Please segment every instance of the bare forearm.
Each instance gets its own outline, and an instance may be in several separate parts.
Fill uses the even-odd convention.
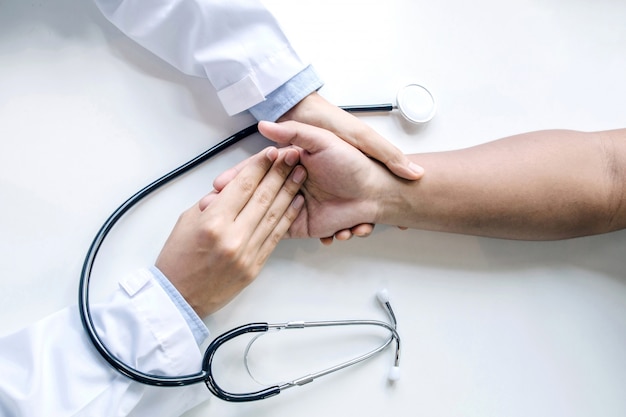
[[[415,155],[410,156],[425,168],[426,174],[420,181],[412,183],[396,181],[391,187],[394,191],[382,212],[380,222],[417,228],[496,237],[533,240],[556,239],[606,232],[626,227],[626,199],[623,188],[626,183],[626,129],[593,133],[566,131],[543,131],[524,134],[457,151]]]

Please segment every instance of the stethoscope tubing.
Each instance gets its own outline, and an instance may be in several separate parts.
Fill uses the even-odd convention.
[[[114,355],[106,346],[99,336],[91,314],[89,305],[90,285],[91,276],[96,257],[103,242],[118,221],[133,207],[144,198],[161,187],[195,168],[234,144],[251,135],[258,132],[258,124],[253,124],[230,136],[182,165],[159,178],[138,191],[119,206],[105,221],[94,238],[86,254],[79,280],[78,306],[81,322],[92,344],[102,357],[115,369],[123,375],[137,382],[144,384],[165,387],[184,386],[206,381],[212,380],[210,368],[203,365],[202,371],[194,374],[173,377],[151,374],[140,371],[126,364]],[[393,105],[371,105],[369,106],[348,106],[342,107],[345,111],[352,112],[392,111]],[[265,397],[278,394],[270,389],[261,391],[259,395]],[[241,401],[249,401],[262,398],[253,398],[243,399],[247,394],[230,394],[233,398],[242,397]],[[252,324],[249,331],[260,331],[260,324]],[[219,392],[214,392],[210,386],[209,388],[217,397],[224,398]],[[207,349],[204,360],[211,355]],[[245,325],[232,330],[234,331],[247,327]],[[385,347],[391,342],[393,335],[385,345]],[[227,332],[224,336],[231,333]]]
[[[219,336],[212,341],[206,350],[202,365],[203,372],[206,376],[204,379],[206,385],[210,392],[219,398],[231,402],[246,402],[259,400],[280,394],[281,390],[279,386],[273,386],[254,392],[240,394],[238,393],[233,393],[223,390],[217,383],[213,375],[212,363],[218,348],[225,343],[243,334],[254,332],[267,332],[269,328],[268,323],[249,323],[233,329]]]
[[[400,338],[394,325],[381,321],[375,320],[337,320],[335,321],[323,321],[303,322],[300,327],[280,327],[276,324],[274,328],[290,329],[295,328],[330,327],[343,326],[377,326],[382,327],[389,331],[390,335],[384,343],[366,353],[352,359],[339,364],[294,380],[280,385],[282,390],[283,389],[295,386],[300,386],[313,381],[318,378],[332,373],[356,364],[365,360],[382,351],[394,340],[396,341],[396,350],[395,365],[398,365],[400,353]]]

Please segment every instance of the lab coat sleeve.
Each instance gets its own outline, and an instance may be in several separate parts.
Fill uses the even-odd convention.
[[[71,307],[54,314],[27,328],[0,339],[0,416],[56,416],[60,417],[79,416],[163,416],[171,417],[180,415],[209,397],[208,389],[202,384],[173,388],[153,387],[134,382],[113,370],[92,346],[82,327],[77,308]],[[92,306],[92,315],[98,331],[105,343],[116,356],[137,369],[150,373],[175,376],[192,374],[201,370],[201,354],[193,335],[177,308],[149,270],[140,270],[122,280],[119,288],[108,302]]]
[[[307,68],[307,63],[296,53],[275,19],[259,0],[95,0],[102,13],[125,34],[172,65],[185,73],[208,78],[217,91],[224,108],[231,115],[244,111],[261,102],[273,91]]]

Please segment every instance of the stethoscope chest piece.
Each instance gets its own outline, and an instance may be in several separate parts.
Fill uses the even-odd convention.
[[[342,106],[341,108],[351,113],[361,113],[388,112],[394,110],[398,110],[404,119],[413,124],[419,125],[427,123],[434,117],[436,108],[434,97],[426,87],[418,84],[408,84],[401,88],[396,95],[396,103]]]
[[[424,87],[418,84],[409,84],[399,90],[396,97],[397,107],[405,119],[412,123],[421,124],[429,122],[435,116],[436,105],[433,95]]]

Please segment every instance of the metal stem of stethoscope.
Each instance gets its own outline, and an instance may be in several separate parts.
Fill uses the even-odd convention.
[[[304,324],[301,328],[323,327],[330,326],[352,326],[356,325],[373,326],[378,326],[383,327],[389,331],[391,335],[383,344],[372,350],[362,355],[323,370],[297,378],[291,381],[280,384],[279,386],[282,390],[296,386],[304,385],[313,381],[318,378],[341,370],[370,358],[376,354],[384,350],[393,340],[397,341],[394,365],[396,368],[399,364],[400,339],[396,329],[384,322],[373,320],[349,320],[347,321],[311,322]],[[294,328],[287,326],[282,329]]]
[[[407,121],[414,124],[422,124],[428,122],[434,117],[436,106],[434,98],[430,92],[423,86],[416,84],[409,84],[400,89],[397,94],[395,104],[388,103],[382,104],[347,106],[342,108],[352,113],[389,112],[393,110],[398,110]]]
[[[174,377],[170,377],[145,373],[131,367],[115,356],[106,346],[99,336],[92,318],[89,303],[89,285],[96,257],[103,242],[116,223],[133,207],[144,198],[164,185],[188,172],[234,144],[258,131],[258,126],[254,124],[245,128],[224,140],[177,168],[164,175],[138,191],[123,203],[111,214],[98,231],[87,252],[80,275],[78,297],[78,308],[82,324],[89,338],[96,349],[105,360],[120,373],[131,379],[144,384],[159,386],[183,386],[205,381],[209,386],[212,379],[210,368],[210,358],[208,369],[203,365],[203,370],[194,374]],[[212,344],[218,343],[235,332],[242,333],[268,331],[267,323],[252,323],[233,330],[218,337]],[[373,352],[354,359],[351,364],[359,362],[383,349],[395,338],[397,342],[396,357],[396,366],[399,358],[399,338],[395,329],[395,317],[392,319],[394,326],[379,321],[391,331],[392,335],[385,345]],[[397,107],[390,104],[369,106],[347,106],[342,108],[349,112],[388,112]],[[273,387],[267,390],[269,394],[252,397],[246,394],[224,398],[233,401],[249,401],[266,397],[280,392],[279,386],[276,393]],[[398,108],[406,115],[403,109],[399,93],[398,100]],[[205,361],[213,355],[207,350]],[[341,369],[349,365],[340,364]],[[331,372],[321,371],[327,374]]]
[[[231,330],[217,337],[207,348],[202,367],[206,375],[205,383],[210,391],[219,398],[231,402],[246,402],[264,399],[277,395],[286,389],[307,384],[316,379],[356,364],[365,360],[384,350],[392,341],[396,341],[394,364],[389,378],[392,382],[399,379],[400,338],[397,332],[395,316],[388,300],[382,300],[379,292],[379,298],[385,307],[393,323],[374,320],[345,320],[308,322],[304,321],[274,324],[262,323],[250,323]],[[214,377],[212,366],[217,350],[225,343],[237,337],[247,333],[261,333],[253,338],[249,343],[244,353],[244,363],[252,379],[256,380],[249,370],[247,359],[251,345],[262,335],[271,330],[288,330],[318,327],[347,326],[351,325],[368,326],[381,326],[390,332],[390,336],[378,347],[364,354],[324,370],[295,379],[291,381],[267,387],[258,391],[245,393],[232,393],[221,388]]]
[[[397,105],[392,104],[388,103],[386,104],[379,104],[363,105],[341,106],[341,108],[348,112],[353,113],[362,113],[385,112],[389,112],[397,109]]]
[[[383,344],[364,354],[321,371],[291,380],[291,381],[279,384],[280,389],[283,390],[295,386],[300,386],[313,381],[318,378],[332,373],[356,364],[370,358],[383,350],[395,339],[396,345],[394,365],[390,374],[390,380],[394,381],[399,377],[398,371],[400,356],[400,338],[397,332],[397,322],[389,301],[385,300],[384,305],[391,319],[391,324],[384,322],[373,320],[354,320],[332,321],[300,322],[290,322],[282,324],[269,325],[269,330],[300,329],[306,328],[360,325],[380,326],[389,331],[390,335]],[[250,377],[261,384],[255,377],[251,371],[248,360],[250,350],[256,340],[258,340],[264,334],[259,334],[252,339],[248,344],[244,353],[244,365]]]

